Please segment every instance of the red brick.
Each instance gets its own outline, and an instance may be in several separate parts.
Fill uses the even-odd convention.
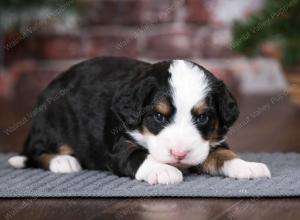
[[[102,24],[117,24],[134,25],[150,23],[160,23],[169,22],[173,20],[175,12],[179,6],[178,5],[178,1],[184,1],[182,0],[175,0],[177,1],[169,0],[105,0],[88,0],[79,2],[83,23],[87,25]]]
[[[11,90],[10,98],[18,97],[19,103],[22,107],[29,106],[27,107],[34,106],[37,97],[48,84],[56,77],[72,65],[73,62],[62,62],[60,61],[46,62],[41,61],[37,62],[30,60],[23,61],[14,63],[8,70],[7,74],[6,74],[9,78]],[[26,97],[24,99],[21,97]]]
[[[28,46],[29,39],[28,37],[24,37],[20,32],[16,31],[13,30],[5,34],[4,48],[3,53],[4,51],[4,64],[7,66],[11,65],[14,62],[28,58],[29,55],[30,57],[30,52]]]
[[[134,34],[128,34],[130,35],[123,34],[123,35],[115,33],[101,33],[99,34],[91,34],[91,36],[87,37],[86,42],[86,46],[85,53],[88,57],[101,56],[109,55],[118,56],[123,56],[134,57],[138,56],[138,40]]]
[[[30,39],[29,49],[36,58],[47,59],[74,59],[82,57],[84,55],[83,52],[82,43],[80,37],[73,35],[41,35],[39,36],[35,36]]]
[[[210,12],[208,6],[208,1],[210,0],[186,0],[186,9],[187,13],[186,20],[188,22],[200,24],[204,24],[209,23],[211,19]]]
[[[191,57],[192,53],[191,43],[192,33],[188,31],[170,31],[172,32],[159,33],[148,37],[146,44],[146,47],[144,53],[147,56],[156,59],[162,59],[183,58],[187,58]]]

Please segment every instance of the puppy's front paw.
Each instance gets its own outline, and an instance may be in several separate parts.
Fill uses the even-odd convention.
[[[149,158],[144,161],[144,162],[140,167],[137,172],[135,176],[137,180],[143,180],[153,185],[154,184],[172,184],[181,182],[183,179],[183,175],[181,171],[174,167],[166,164],[162,164],[157,162],[150,158]]]
[[[154,170],[150,172],[146,178],[146,181],[150,184],[172,184],[180,182],[183,180],[183,175],[181,171],[174,167],[167,165],[163,165],[159,167],[158,167]]]
[[[222,168],[221,169],[221,173],[226,176],[233,178],[242,179],[244,178],[249,179],[264,177],[271,178],[271,174],[268,168],[265,164],[261,163],[253,162],[248,162],[238,158],[227,161],[225,161]]]

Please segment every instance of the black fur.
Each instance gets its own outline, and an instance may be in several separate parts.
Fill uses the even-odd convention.
[[[43,154],[56,154],[60,145],[67,144],[73,148],[75,157],[79,160],[83,168],[90,169],[109,170],[119,175],[134,177],[137,170],[148,154],[147,150],[138,144],[127,134],[126,130],[137,129],[142,130],[144,125],[156,135],[163,127],[158,125],[153,118],[155,113],[154,103],[161,98],[168,99],[171,105],[170,92],[168,84],[170,62],[163,62],[152,65],[144,62],[125,58],[104,57],[90,60],[75,65],[51,83],[45,90],[39,98],[37,106],[44,106],[44,110],[40,112],[33,118],[31,131],[27,139],[22,154],[28,157],[27,166],[40,167],[39,157]],[[211,121],[219,120],[221,124],[219,132],[221,138],[236,119],[238,115],[237,105],[234,99],[223,83],[215,78],[208,71],[204,69],[214,89],[207,98],[210,108],[208,112]],[[199,128],[207,136],[212,131],[211,123],[206,127]],[[173,107],[172,111],[177,112]],[[172,117],[167,119],[171,121]]]

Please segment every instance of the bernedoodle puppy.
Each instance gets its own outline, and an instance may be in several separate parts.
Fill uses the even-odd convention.
[[[49,85],[40,96],[36,108],[41,109],[32,119],[32,127],[24,146],[22,153],[9,159],[9,163],[16,168],[35,167],[42,168],[58,173],[69,173],[79,171],[83,169],[96,170],[106,170],[120,176],[126,176],[153,184],[169,184],[183,181],[183,173],[187,171],[215,175],[221,175],[234,178],[246,178],[271,177],[270,171],[265,164],[245,161],[239,158],[225,143],[226,135],[230,126],[235,122],[239,114],[238,106],[234,98],[223,82],[214,77],[208,70],[193,62],[182,60],[165,61],[152,64],[127,58],[109,57],[102,57],[93,59],[77,64],[62,74]]]

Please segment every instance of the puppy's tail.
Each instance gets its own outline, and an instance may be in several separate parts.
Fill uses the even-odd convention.
[[[24,168],[26,167],[26,163],[28,159],[26,156],[20,155],[16,155],[18,156],[14,156],[8,159],[8,162],[12,167],[22,169],[20,168]]]

